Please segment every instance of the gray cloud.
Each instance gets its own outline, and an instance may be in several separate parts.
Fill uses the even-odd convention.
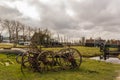
[[[108,38],[113,38],[120,39],[119,37],[120,35],[118,34],[120,31],[120,27],[119,29],[120,23],[119,24],[120,18],[120,10],[119,3],[120,5],[120,0],[81,0],[51,0],[53,1],[45,0],[23,0],[21,1],[30,5],[28,6],[34,6],[37,10],[40,17],[40,21],[34,20],[28,17],[24,17],[22,16],[23,14],[16,8],[11,8],[3,6],[0,7],[0,14],[2,14],[1,17],[9,18],[9,19],[13,18],[10,16],[15,16],[15,18],[16,18],[27,24],[37,26],[43,28],[47,28],[52,30],[58,33],[67,35],[68,36],[78,38],[82,36],[86,36],[86,37],[90,36],[95,37],[102,37],[107,39]],[[19,1],[21,0],[7,0],[12,3],[13,2]],[[72,12],[68,14],[67,11],[67,10],[71,10]]]
[[[8,7],[0,6],[0,17],[4,19],[15,19],[22,15],[18,10],[14,9]]]

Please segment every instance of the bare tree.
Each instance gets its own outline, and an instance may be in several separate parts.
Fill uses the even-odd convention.
[[[2,24],[3,22],[4,21],[0,20],[0,36],[5,29]]]
[[[14,33],[15,37],[14,42],[14,47],[16,47],[19,41],[19,33],[22,29],[22,24],[20,22],[16,21],[12,21],[12,23],[14,27]]]
[[[11,22],[12,21],[6,20],[4,20],[2,26],[8,31],[10,43],[12,41],[12,37],[13,29],[12,31],[13,27],[12,29],[13,26]]]
[[[0,41],[1,43],[3,39],[2,34],[2,33],[5,29],[2,24],[3,22],[4,21],[0,20]]]
[[[36,31],[38,29],[34,28],[30,27],[31,26],[26,26],[25,31],[25,37],[26,35],[28,42],[30,40],[33,35]]]
[[[9,36],[9,38],[10,42],[14,42],[16,44],[14,45],[15,47],[18,42],[19,38],[19,32],[21,31],[22,27],[21,28],[22,24],[20,22],[16,21],[12,20],[14,21],[10,20],[4,20],[3,25],[4,29],[5,27],[8,32]]]
[[[24,43],[26,41],[26,37],[25,32],[26,34],[25,29],[26,31],[26,26],[23,24],[21,24],[21,28],[22,36]]]

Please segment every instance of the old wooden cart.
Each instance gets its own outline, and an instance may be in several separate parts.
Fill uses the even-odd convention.
[[[31,49],[22,54],[20,54],[16,57],[16,61],[21,64],[21,70],[23,73],[25,68],[30,69],[34,71],[43,72],[51,70],[56,70],[54,71],[61,70],[70,69],[79,68],[80,64],[81,66],[82,61],[82,57],[79,51],[76,49],[68,47],[69,48],[64,48],[56,52],[48,50],[42,50],[40,49],[36,46],[32,44],[30,48]]]

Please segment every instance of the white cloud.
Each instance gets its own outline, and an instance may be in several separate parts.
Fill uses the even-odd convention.
[[[82,36],[91,37],[102,37],[107,39],[110,38],[114,38],[119,39],[120,34],[118,34],[120,31],[119,27],[120,25],[119,20],[120,22],[120,10],[119,3],[120,5],[120,0],[79,0],[11,0],[2,0],[1,2],[0,0],[0,4],[2,7],[6,7],[7,4],[7,10],[6,8],[2,9],[0,9],[0,13],[3,13],[0,16],[6,16],[6,14],[8,18],[11,18],[9,14],[8,14],[9,12],[12,13],[12,17],[14,14],[16,18],[26,23],[40,27],[44,28],[42,27],[48,28],[55,32],[60,33],[64,35],[67,35],[73,38],[73,37],[78,38]],[[23,15],[20,15],[21,14]]]
[[[40,13],[38,13],[37,8],[35,6],[31,6],[28,2],[27,4],[27,0],[21,1],[23,0],[17,0],[13,2],[9,1],[1,1],[0,5],[4,6],[7,5],[7,7],[14,8],[12,9],[17,9],[17,10],[24,15],[20,16],[23,18],[23,17],[28,18],[26,17],[36,20],[40,20]]]
[[[35,6],[32,6],[27,3],[26,4],[23,0],[23,2],[19,1],[15,3],[18,10],[22,13],[23,13],[24,18],[25,17],[28,17],[33,19],[36,20],[40,20],[40,12],[39,14]]]
[[[66,9],[67,16],[68,14],[70,17],[74,17],[75,16],[75,12],[71,9]]]

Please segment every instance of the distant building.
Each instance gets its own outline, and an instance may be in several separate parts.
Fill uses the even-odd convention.
[[[95,40],[91,38],[90,39],[86,39],[86,41],[85,46],[92,47],[94,46],[94,42]]]
[[[107,41],[100,38],[96,39],[89,38],[91,39],[86,39],[85,46],[92,47],[98,47],[101,43],[105,43]]]
[[[109,46],[112,47],[116,47],[120,46],[120,40],[110,39],[112,40],[107,40],[107,41],[100,38],[96,39],[95,39],[89,38],[91,39],[86,39],[85,46],[93,47],[97,47],[98,46],[102,43],[104,43]]]
[[[106,40],[104,40],[100,38],[96,39],[95,38],[94,45],[95,47],[99,47],[101,43],[106,43]]]
[[[26,41],[24,42],[25,41],[21,42],[23,41],[19,42],[19,45],[30,45],[31,42]]]
[[[109,40],[109,44],[113,47],[120,46],[120,40],[116,40],[112,39],[113,40]]]
[[[10,43],[9,37],[3,37],[3,41],[1,42],[6,43]]]

